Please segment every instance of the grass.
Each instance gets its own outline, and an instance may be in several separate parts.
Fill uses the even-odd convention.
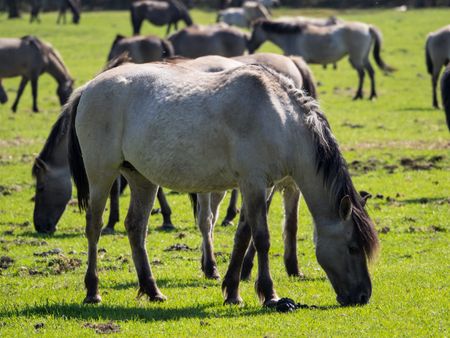
[[[357,82],[357,76],[346,61],[339,62],[337,70],[311,66],[319,83],[320,101],[350,165],[357,188],[371,192],[376,197],[369,201],[369,211],[379,230],[382,249],[379,259],[371,268],[374,288],[370,304],[363,307],[338,308],[333,290],[314,258],[311,217],[303,203],[300,211],[299,260],[306,279],[287,278],[283,268],[281,229],[282,217],[281,198],[276,195],[269,218],[272,236],[271,269],[278,294],[317,307],[282,315],[260,307],[255,295],[252,282],[241,283],[241,291],[246,304],[241,307],[223,306],[219,282],[204,279],[200,270],[199,257],[200,234],[194,227],[187,196],[173,194],[169,196],[177,231],[167,233],[154,230],[163,221],[159,215],[151,217],[147,248],[159,286],[169,300],[162,305],[136,299],[137,283],[128,243],[122,223],[117,226],[118,234],[101,238],[100,247],[107,249],[100,259],[100,287],[103,303],[97,306],[82,306],[87,242],[83,234],[84,219],[75,206],[69,206],[60,222],[58,232],[52,237],[36,235],[32,225],[34,183],[30,174],[33,157],[39,152],[60,109],[55,93],[56,85],[47,74],[39,79],[39,98],[40,114],[31,113],[31,89],[26,89],[16,115],[8,110],[18,86],[19,79],[7,79],[3,81],[10,97],[9,104],[0,108],[0,256],[9,256],[15,261],[8,268],[0,270],[0,336],[26,336],[36,333],[52,336],[88,336],[107,329],[97,325],[113,321],[109,328],[128,336],[434,336],[448,336],[450,299],[449,281],[450,231],[450,143],[443,112],[431,108],[430,80],[425,68],[423,48],[426,34],[448,23],[449,9],[432,9],[400,13],[389,10],[353,10],[337,12],[329,10],[300,11],[302,14],[319,15],[335,14],[345,19],[363,21],[377,25],[384,33],[383,57],[399,71],[386,77],[376,70],[379,97],[377,101],[351,101]],[[131,34],[128,12],[93,12],[84,14],[80,25],[56,26],[56,13],[43,14],[41,25],[28,24],[27,18],[10,22],[0,15],[1,36],[17,37],[34,33],[59,49],[78,86],[92,78],[103,66],[115,33]],[[218,226],[214,233],[220,273],[225,274],[235,228]],[[216,19],[214,13],[195,10],[193,14],[196,22],[211,23]],[[198,250],[183,252],[165,252],[165,248],[175,243],[184,243]],[[60,248],[63,256],[38,257],[32,254]],[[143,33],[154,33],[162,36],[164,31],[145,24]],[[128,191],[121,199],[122,220],[129,201]],[[279,51],[273,45],[265,44],[262,51]],[[292,10],[278,9],[276,15],[294,14]],[[187,236],[179,239],[180,232]]]

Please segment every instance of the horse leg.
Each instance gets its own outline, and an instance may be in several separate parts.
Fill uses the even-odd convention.
[[[234,245],[229,265],[222,284],[222,291],[225,299],[224,304],[242,304],[242,299],[239,294],[239,289],[240,273],[242,266],[243,259],[251,237],[251,230],[249,225],[246,221],[244,206],[241,210],[240,217],[234,240]]]
[[[3,86],[1,82],[1,78],[0,81],[0,104],[4,104],[8,101],[8,97],[6,91]]]
[[[36,76],[31,79],[32,92],[33,104],[32,110],[36,113],[40,111],[39,110],[37,104],[38,86],[38,77]]]
[[[298,206],[300,198],[300,190],[293,184],[284,189],[283,194],[283,199],[285,214],[283,233],[284,249],[284,262],[287,273],[290,276],[304,277],[303,273],[298,269],[297,250],[297,240],[298,218]]]
[[[437,67],[437,65],[434,69],[432,76],[432,87],[433,103],[433,107],[439,109],[439,105],[437,97],[437,85],[441,69],[441,67]]]
[[[168,36],[170,32],[171,24],[173,23],[169,22],[167,26],[166,32],[166,36]]]
[[[171,230],[175,229],[175,227],[172,222],[171,219],[171,209],[168,203],[164,192],[162,187],[159,187],[157,194],[157,198],[161,208],[161,212],[163,217],[163,223],[161,227],[162,229],[167,230]]]
[[[253,267],[253,262],[256,251],[253,241],[250,241],[250,243],[245,254],[241,272],[241,280],[250,280],[251,276],[251,272]],[[269,209],[276,189],[272,188],[266,201],[266,205],[267,211],[267,213]]]
[[[120,177],[118,177],[114,182],[110,191],[110,212],[108,222],[106,227],[102,229],[102,235],[109,234],[114,234],[115,230],[114,229],[115,224],[119,221],[119,211],[120,183]]]
[[[368,99],[372,100],[377,97],[375,79],[375,73],[373,68],[369,60],[367,60],[365,66],[365,68],[366,70],[369,75],[371,83],[371,91],[370,98]]]
[[[147,254],[146,247],[147,225],[150,213],[152,209],[157,192],[158,186],[153,184],[135,170],[130,170],[126,169],[123,173],[129,183],[131,192],[130,206],[125,221],[125,227],[127,231],[132,253],[132,255],[139,282],[139,287],[138,298],[146,294],[150,301],[163,301],[167,299],[158,288],[155,280],[153,277]]]
[[[363,97],[363,85],[365,73],[364,74],[364,69],[359,67],[358,68],[354,67],[357,71],[359,78],[359,83],[357,91],[353,99],[353,100],[362,99]]]
[[[217,268],[217,266],[214,255],[212,230],[213,228],[213,214],[211,210],[211,196],[210,192],[205,194],[197,194],[198,200],[198,215],[197,219],[199,228],[201,232],[203,240],[202,241],[202,251],[201,268],[204,273],[206,278],[216,279],[220,278]]]
[[[224,198],[226,194],[226,191],[222,191],[224,192],[219,192],[211,193],[211,201],[210,201],[212,216],[213,216],[212,223],[213,231],[215,226],[216,225],[219,214],[219,209],[220,205]]]
[[[97,257],[97,246],[100,235],[102,224],[102,216],[110,189],[112,180],[108,180],[103,177],[103,179],[94,180],[95,185],[90,184],[89,188],[90,192],[89,206],[86,215],[86,236],[88,240],[88,267],[85,276],[85,285],[87,290],[87,294],[84,303],[98,303],[102,301],[98,291]]]
[[[24,77],[23,76],[20,83],[18,89],[16,98],[11,108],[13,112],[16,112],[19,101],[28,82],[28,78]]]
[[[266,194],[265,189],[260,189],[253,187],[243,186],[241,189],[246,209],[246,218],[251,228],[252,238],[258,257],[258,276],[255,285],[255,289],[262,304],[269,307],[275,306],[279,298],[278,297],[273,287],[273,282],[270,273],[268,252],[270,247],[270,239],[267,221]]]
[[[238,189],[232,189],[230,200],[226,215],[221,225],[226,226],[233,225],[232,221],[236,216],[238,212],[237,203],[239,193]]]

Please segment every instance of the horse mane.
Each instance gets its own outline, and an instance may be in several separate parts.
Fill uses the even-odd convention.
[[[304,112],[303,118],[306,126],[312,134],[315,150],[316,172],[323,174],[323,183],[330,190],[334,200],[333,203],[338,213],[340,204],[343,197],[349,196],[353,206],[352,213],[352,219],[355,225],[356,235],[358,242],[362,247],[367,258],[371,260],[375,255],[379,246],[377,233],[373,223],[364,207],[362,198],[356,190],[351,179],[345,159],[343,157],[336,139],[332,133],[329,123],[324,113],[320,110],[318,102],[313,98],[307,95],[300,89],[296,88],[290,79],[270,68],[263,65],[259,66],[272,76],[276,80],[272,83],[279,83],[284,89],[291,99],[301,107]]]
[[[252,27],[261,27],[265,31],[275,33],[287,34],[291,34],[302,33],[306,26],[306,24],[289,22],[277,22],[265,19],[260,19],[255,21]]]
[[[46,43],[46,45],[49,51],[49,54],[54,57],[55,61],[57,62],[64,72],[70,79],[71,77],[67,67],[66,66],[63,61],[62,58],[61,54],[55,49],[54,49],[52,45],[48,43]]]
[[[65,137],[69,130],[70,118],[70,114],[65,114],[63,110],[58,119],[52,128],[50,134],[45,143],[43,148],[37,157],[39,159],[45,161],[49,160],[55,148],[61,141]],[[32,169],[32,176],[36,177],[38,170],[37,164],[35,160]]]

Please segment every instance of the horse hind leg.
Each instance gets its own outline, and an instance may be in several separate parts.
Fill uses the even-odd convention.
[[[86,215],[86,236],[88,240],[88,267],[85,276],[85,285],[87,290],[87,294],[84,303],[98,303],[102,301],[98,291],[97,257],[97,246],[100,235],[102,224],[102,216],[106,203],[113,179],[109,180],[104,176],[102,176],[95,180],[91,180],[95,184],[90,184],[89,188],[90,192],[89,206]]]
[[[437,85],[441,69],[442,68],[435,65],[434,70],[432,76],[432,89],[433,103],[433,107],[437,109],[439,109],[439,105],[437,97]]]
[[[35,113],[39,112],[38,106],[37,105],[38,87],[38,77],[33,77],[31,80],[32,91],[33,105],[32,109]]]
[[[117,222],[119,222],[119,212],[120,206],[119,208],[120,186],[120,178],[117,178],[114,182],[112,187],[110,191],[110,212],[108,222],[106,227],[102,229],[102,235],[113,234],[115,233],[114,227]]]
[[[224,219],[221,224],[222,226],[226,226],[233,225],[232,221],[235,218],[239,211],[238,212],[237,204],[239,192],[238,189],[232,189],[230,200],[226,215]]]
[[[376,98],[377,97],[376,86],[375,77],[375,73],[370,61],[367,60],[365,64],[365,68],[369,76],[371,83],[371,91],[369,99],[372,100]]]
[[[198,198],[198,217],[197,215],[198,226],[201,232],[203,240],[202,241],[202,249],[201,268],[204,273],[206,278],[216,279],[220,278],[217,268],[217,266],[214,255],[213,242],[213,213],[211,209],[211,194],[197,194]]]
[[[16,112],[19,101],[28,82],[28,78],[24,77],[22,77],[18,89],[16,98],[11,108],[13,112]]]
[[[147,225],[149,217],[157,192],[158,187],[149,181],[134,169],[127,169],[122,172],[130,185],[131,195],[129,210],[125,220],[125,227],[127,231],[132,253],[132,255],[139,282],[139,288],[138,297],[145,295],[152,301],[163,301],[167,299],[161,292],[157,286],[155,279],[153,277],[147,254],[146,247]]]
[[[160,228],[164,230],[171,230],[175,229],[175,227],[172,222],[171,218],[171,214],[172,212],[167,200],[164,192],[162,187],[159,187],[157,194],[157,198],[161,208],[161,213],[163,217],[163,223],[161,227]]]

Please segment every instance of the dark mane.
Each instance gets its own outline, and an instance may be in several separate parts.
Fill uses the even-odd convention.
[[[57,122],[53,126],[49,136],[46,141],[44,146],[37,158],[47,162],[50,158],[55,148],[67,134],[69,128],[70,116],[63,112],[58,118]],[[36,161],[32,168],[32,173],[33,177],[36,177],[37,170]]]
[[[366,256],[370,261],[375,255],[379,246],[377,233],[374,225],[363,205],[362,198],[356,190],[351,179],[346,162],[342,155],[338,144],[332,133],[328,120],[322,111],[320,111],[318,103],[312,97],[305,95],[303,91],[296,88],[291,81],[279,73],[268,67],[261,66],[267,73],[276,78],[275,83],[280,83],[284,88],[289,96],[300,106],[306,110],[304,117],[305,123],[312,134],[315,147],[315,156],[317,173],[322,173],[324,185],[329,189],[334,199],[334,204],[336,212],[338,213],[341,200],[344,196],[349,196],[353,206],[352,217],[355,227],[357,240],[364,250]]]
[[[256,22],[254,26],[259,26],[265,31],[274,33],[289,34],[293,34],[302,33],[302,32],[306,26],[305,24],[294,23],[288,22],[278,22],[262,19]]]

